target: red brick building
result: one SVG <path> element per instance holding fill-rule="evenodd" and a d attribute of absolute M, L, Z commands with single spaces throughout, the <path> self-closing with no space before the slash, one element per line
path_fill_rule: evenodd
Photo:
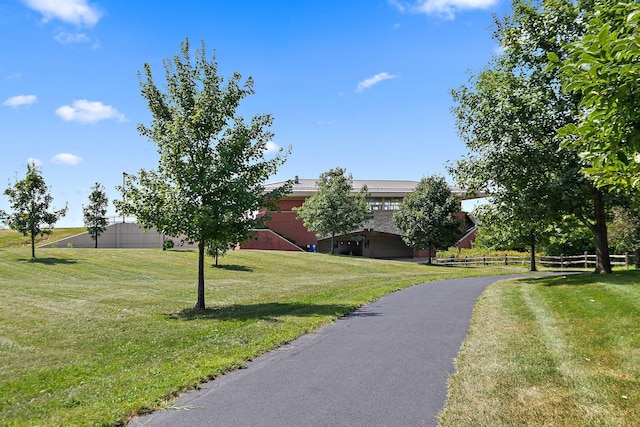
<path fill-rule="evenodd" d="M 427 254 L 416 253 L 404 243 L 393 222 L 393 213 L 398 210 L 405 195 L 413 191 L 417 185 L 418 181 L 378 180 L 353 180 L 354 195 L 366 184 L 369 194 L 367 200 L 370 210 L 369 219 L 358 229 L 346 235 L 336 236 L 334 243 L 334 253 L 375 258 L 394 258 L 422 256 Z M 268 230 L 258 230 L 258 239 L 247 242 L 242 249 L 303 250 L 314 250 L 330 253 L 330 236 L 318 238 L 314 233 L 307 230 L 292 208 L 301 206 L 305 200 L 317 192 L 316 179 L 299 179 L 295 177 L 291 193 L 279 203 L 280 211 L 271 213 L 271 219 L 267 224 Z M 459 212 L 459 216 L 464 224 L 461 230 L 461 238 L 457 247 L 470 247 L 475 235 L 475 225 L 470 217 L 464 212 Z M 461 200 L 465 199 L 465 193 L 459 188 L 451 187 L 452 192 Z M 284 181 L 267 185 L 267 191 L 281 186 Z"/>

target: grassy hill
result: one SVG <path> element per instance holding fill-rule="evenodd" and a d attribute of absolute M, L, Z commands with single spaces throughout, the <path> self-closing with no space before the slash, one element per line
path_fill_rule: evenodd
<path fill-rule="evenodd" d="M 14 247 L 31 246 L 30 237 L 21 234 L 13 230 L 5 229 L 0 229 L 0 248 L 9 248 Z M 44 244 L 56 241 L 61 239 L 83 233 L 87 230 L 81 226 L 76 228 L 54 228 L 52 234 L 43 236 L 38 236 L 36 239 L 36 245 Z"/>

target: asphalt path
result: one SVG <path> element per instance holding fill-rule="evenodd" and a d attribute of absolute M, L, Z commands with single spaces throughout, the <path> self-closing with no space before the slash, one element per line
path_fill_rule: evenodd
<path fill-rule="evenodd" d="M 454 360 L 467 333 L 474 305 L 481 292 L 490 284 L 507 276 L 447 280 L 425 283 L 390 294 L 315 332 L 304 336 L 281 348 L 266 354 L 249 363 L 246 368 L 229 373 L 204 385 L 201 389 L 184 394 L 170 408 L 159 411 L 133 421 L 130 426 L 350 426 L 437 426 L 437 416 L 446 399 L 448 378 L 454 371 Z"/>

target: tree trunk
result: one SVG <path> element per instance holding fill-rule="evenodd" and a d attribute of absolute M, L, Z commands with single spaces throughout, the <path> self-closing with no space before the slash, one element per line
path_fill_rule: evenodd
<path fill-rule="evenodd" d="M 428 254 L 428 265 L 432 265 L 431 250 L 431 246 L 429 245 L 427 246 Z"/>
<path fill-rule="evenodd" d="M 332 233 L 331 239 L 331 243 L 330 254 L 334 255 L 334 239 L 335 235 L 333 234 Z"/>
<path fill-rule="evenodd" d="M 95 248 L 98 248 L 98 236 L 96 233 L 95 240 Z"/>
<path fill-rule="evenodd" d="M 31 236 L 31 250 L 32 258 L 35 258 L 35 235 L 32 231 Z"/>
<path fill-rule="evenodd" d="M 536 265 L 535 252 L 535 248 L 536 244 L 535 239 L 535 234 L 533 230 L 530 230 L 530 271 L 537 271 Z"/>
<path fill-rule="evenodd" d="M 594 214 L 595 220 L 593 232 L 595 237 L 596 259 L 596 265 L 594 273 L 601 274 L 608 274 L 612 273 L 612 269 L 610 261 L 608 242 L 605 208 L 602 191 L 598 189 L 592 188 L 592 196 L 594 208 Z"/>
<path fill-rule="evenodd" d="M 640 269 L 640 249 L 637 249 L 635 252 L 635 267 L 637 270 Z"/>
<path fill-rule="evenodd" d="M 205 309 L 205 294 L 204 273 L 204 269 L 205 247 L 204 242 L 200 241 L 198 245 L 198 250 L 199 254 L 198 257 L 198 291 L 197 302 L 195 306 L 196 309 L 203 310 Z"/>

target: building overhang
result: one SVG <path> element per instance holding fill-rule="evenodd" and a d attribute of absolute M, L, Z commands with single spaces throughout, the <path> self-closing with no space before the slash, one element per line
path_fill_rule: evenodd
<path fill-rule="evenodd" d="M 397 198 L 402 198 L 414 191 L 419 182 L 410 180 L 353 180 L 353 188 L 352 195 L 358 194 L 365 184 L 370 197 Z M 318 191 L 317 183 L 318 179 L 302 179 L 297 177 L 292 181 L 292 191 L 284 197 L 287 198 L 304 198 L 312 196 Z M 460 200 L 464 200 L 475 199 L 485 197 L 483 193 L 476 193 L 472 195 L 468 195 L 466 191 L 458 187 L 450 185 L 451 192 Z M 279 188 L 287 183 L 286 181 L 266 184 L 265 189 L 268 192 Z"/>

